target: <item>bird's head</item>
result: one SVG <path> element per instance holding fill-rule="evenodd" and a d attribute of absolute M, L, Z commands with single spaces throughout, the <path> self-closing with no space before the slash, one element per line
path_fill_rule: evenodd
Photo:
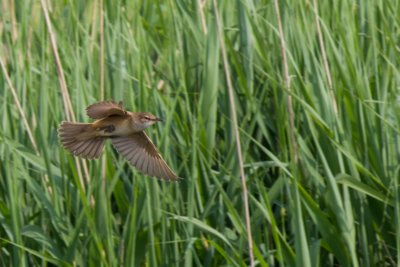
<path fill-rule="evenodd" d="M 139 121 L 143 126 L 145 128 L 146 128 L 158 122 L 158 121 L 162 121 L 161 119 L 150 113 L 144 112 L 140 113 L 138 113 L 138 117 Z"/>

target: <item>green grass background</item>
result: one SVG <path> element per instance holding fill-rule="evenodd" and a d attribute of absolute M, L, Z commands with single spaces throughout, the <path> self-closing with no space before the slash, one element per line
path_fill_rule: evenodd
<path fill-rule="evenodd" d="M 102 99 L 122 100 L 129 110 L 152 112 L 166 120 L 147 130 L 166 160 L 182 179 L 178 184 L 146 177 L 137 172 L 107 144 L 103 159 L 83 163 L 61 148 L 57 136 L 57 127 L 67 116 L 48 28 L 40 0 L 2 0 L 0 6 L 0 57 L 4 65 L 0 72 L 0 266 L 246 266 L 251 264 L 250 255 L 254 255 L 255 266 L 399 266 L 400 242 L 400 202 L 399 179 L 400 145 L 399 131 L 400 45 L 400 1 L 318 1 L 318 8 L 313 1 L 279 1 L 280 19 L 285 42 L 289 77 L 285 75 L 275 2 L 263 0 L 218 0 L 218 11 L 211 0 L 105 1 L 50 1 L 48 9 L 70 101 L 77 121 L 90 121 L 85 112 L 85 107 Z M 249 253 L 239 164 L 226 75 L 223 67 L 228 68 L 232 83 L 248 192 L 253 250 Z M 288 108 L 293 110 L 294 127 L 290 126 Z M 219 31 L 223 33 L 225 50 L 221 50 Z M 221 28 L 216 20 L 216 11 L 221 15 Z M 229 65 L 224 65 L 222 53 L 226 53 Z M 30 128 L 37 150 L 27 134 Z M 318 32 L 316 16 L 321 24 Z M 284 82 L 289 78 L 290 88 Z"/>

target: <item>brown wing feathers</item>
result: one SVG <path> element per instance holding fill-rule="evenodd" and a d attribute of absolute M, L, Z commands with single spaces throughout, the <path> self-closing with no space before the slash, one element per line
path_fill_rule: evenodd
<path fill-rule="evenodd" d="M 86 110 L 89 117 L 95 119 L 99 119 L 114 115 L 124 116 L 128 113 L 123 109 L 122 102 L 118 103 L 111 101 L 104 101 L 102 102 L 96 103 L 89 106 L 88 106 Z"/>
<path fill-rule="evenodd" d="M 140 132 L 124 137 L 113 137 L 112 142 L 115 149 L 122 155 L 133 165 L 140 171 L 148 175 L 169 180 L 176 180 L 177 177 L 168 166 L 162 158 L 158 152 L 154 145 L 144 132 Z"/>

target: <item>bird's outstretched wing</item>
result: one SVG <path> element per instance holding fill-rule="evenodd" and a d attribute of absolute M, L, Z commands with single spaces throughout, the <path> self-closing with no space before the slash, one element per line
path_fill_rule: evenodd
<path fill-rule="evenodd" d="M 86 108 L 87 114 L 90 118 L 95 119 L 99 119 L 114 115 L 124 116 L 128 114 L 127 113 L 124 109 L 122 105 L 122 102 L 117 103 L 113 101 L 102 101 L 104 102 L 99 102 L 91 105 Z"/>
<path fill-rule="evenodd" d="M 157 178 L 173 181 L 178 179 L 177 175 L 171 170 L 167 164 L 163 159 L 157 150 L 155 146 L 149 138 L 144 132 L 139 132 L 128 136 L 114 137 L 112 139 L 112 143 L 116 150 L 121 154 L 133 165 L 140 171 L 147 175 L 152 176 L 159 177 Z"/>

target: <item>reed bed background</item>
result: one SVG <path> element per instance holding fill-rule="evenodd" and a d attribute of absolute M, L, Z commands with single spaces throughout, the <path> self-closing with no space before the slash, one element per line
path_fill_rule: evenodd
<path fill-rule="evenodd" d="M 399 266 L 400 242 L 399 140 L 400 36 L 400 1 L 231 1 L 227 0 L 169 1 L 64 1 L 2 0 L 0 8 L 0 266 L 377 266 Z M 76 159 L 60 147 L 56 129 L 62 120 L 89 121 L 84 107 L 103 99 L 123 101 L 128 110 L 152 112 L 165 120 L 147 131 L 169 164 L 183 179 L 176 184 L 145 177 L 137 172 L 107 144 L 103 158 L 93 161 Z"/>

